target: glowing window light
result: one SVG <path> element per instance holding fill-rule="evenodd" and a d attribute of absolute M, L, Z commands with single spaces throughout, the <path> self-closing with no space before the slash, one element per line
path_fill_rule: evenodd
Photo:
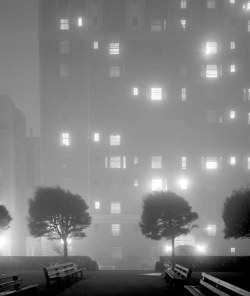
<path fill-rule="evenodd" d="M 206 65 L 206 77 L 209 78 L 217 78 L 218 76 L 218 66 L 216 65 Z"/>
<path fill-rule="evenodd" d="M 248 157 L 247 160 L 247 169 L 250 169 L 250 157 Z"/>
<path fill-rule="evenodd" d="M 111 205 L 111 214 L 120 214 L 121 212 L 121 206 L 120 202 L 112 202 Z"/>
<path fill-rule="evenodd" d="M 133 94 L 134 96 L 138 96 L 139 95 L 139 91 L 138 87 L 134 87 L 133 90 Z"/>
<path fill-rule="evenodd" d="M 207 0 L 207 8 L 210 9 L 215 9 L 216 8 L 216 4 L 215 0 Z"/>
<path fill-rule="evenodd" d="M 162 167 L 162 157 L 160 156 L 152 156 L 152 160 L 151 167 L 153 169 L 161 169 Z"/>
<path fill-rule="evenodd" d="M 218 167 L 218 163 L 216 158 L 207 158 L 206 161 L 206 169 L 209 170 L 216 170 Z"/>
<path fill-rule="evenodd" d="M 187 99 L 187 89 L 186 88 L 182 88 L 181 91 L 181 98 L 182 102 L 185 102 Z"/>
<path fill-rule="evenodd" d="M 250 124 L 250 111 L 248 114 L 248 124 Z"/>
<path fill-rule="evenodd" d="M 96 142 L 100 142 L 100 134 L 98 133 L 94 133 L 93 136 L 93 141 Z"/>
<path fill-rule="evenodd" d="M 179 185 L 181 190 L 187 190 L 188 188 L 188 180 L 185 178 L 181 178 L 179 181 Z"/>
<path fill-rule="evenodd" d="M 180 5 L 181 9 L 187 9 L 187 0 L 181 0 Z"/>
<path fill-rule="evenodd" d="M 80 17 L 78 19 L 78 27 L 82 27 L 83 25 L 83 19 L 84 18 Z"/>
<path fill-rule="evenodd" d="M 196 247 L 199 253 L 204 253 L 202 254 L 206 253 L 207 249 L 205 245 L 197 245 Z"/>
<path fill-rule="evenodd" d="M 119 146 L 120 144 L 121 138 L 119 134 L 117 135 L 110 135 L 110 145 L 113 146 Z"/>
<path fill-rule="evenodd" d="M 162 29 L 162 24 L 161 20 L 159 20 L 155 19 L 157 20 L 151 20 L 151 28 L 150 26 L 151 32 L 160 32 Z"/>
<path fill-rule="evenodd" d="M 236 45 L 235 41 L 231 41 L 230 44 L 230 49 L 232 50 L 236 49 Z"/>
<path fill-rule="evenodd" d="M 172 251 L 172 246 L 168 245 L 167 244 L 164 248 L 165 252 L 167 253 L 171 253 Z"/>
<path fill-rule="evenodd" d="M 94 206 L 96 210 L 99 210 L 100 208 L 100 201 L 95 201 L 95 202 Z"/>
<path fill-rule="evenodd" d="M 111 228 L 112 234 L 112 236 L 120 236 L 120 224 L 112 224 Z"/>
<path fill-rule="evenodd" d="M 115 169 L 120 169 L 121 167 L 121 157 L 119 156 L 114 156 L 110 157 L 110 168 Z"/>
<path fill-rule="evenodd" d="M 61 145 L 66 146 L 70 146 L 71 142 L 70 139 L 70 134 L 68 133 L 62 133 L 61 136 L 61 142 L 60 140 L 61 144 Z"/>
<path fill-rule="evenodd" d="M 250 31 L 250 20 L 248 20 L 247 25 L 247 29 L 249 33 Z"/>
<path fill-rule="evenodd" d="M 217 54 L 217 42 L 211 41 L 207 41 L 209 42 L 206 42 L 205 52 L 207 56 L 208 55 Z"/>
<path fill-rule="evenodd" d="M 138 156 L 134 156 L 133 161 L 134 165 L 137 165 L 139 162 L 139 157 Z"/>
<path fill-rule="evenodd" d="M 181 167 L 183 170 L 187 169 L 187 157 L 186 156 L 182 156 L 181 159 Z"/>
<path fill-rule="evenodd" d="M 247 3 L 243 5 L 243 9 L 246 10 L 250 10 L 250 2 L 248 1 Z"/>
<path fill-rule="evenodd" d="M 93 44 L 93 48 L 97 50 L 99 47 L 99 42 L 98 41 L 94 41 Z"/>
<path fill-rule="evenodd" d="M 230 156 L 229 162 L 230 166 L 232 166 L 236 165 L 236 157 L 234 156 Z"/>
<path fill-rule="evenodd" d="M 158 101 L 162 100 L 162 88 L 151 88 L 151 100 L 154 101 Z"/>
<path fill-rule="evenodd" d="M 67 19 L 60 19 L 60 30 L 69 30 L 69 20 Z"/>
<path fill-rule="evenodd" d="M 163 183 L 162 179 L 152 179 L 151 184 L 152 191 L 159 191 L 163 190 Z"/>
<path fill-rule="evenodd" d="M 118 43 L 110 43 L 109 48 L 109 54 L 112 55 L 119 55 L 120 51 L 120 44 Z"/>
<path fill-rule="evenodd" d="M 231 5 L 232 4 L 235 4 L 235 0 L 230 0 Z"/>
<path fill-rule="evenodd" d="M 180 20 L 181 25 L 183 29 L 186 29 L 187 24 L 187 20 L 185 19 L 181 19 L 183 20 Z"/>
<path fill-rule="evenodd" d="M 110 66 L 109 73 L 110 77 L 120 77 L 120 66 Z"/>
<path fill-rule="evenodd" d="M 139 185 L 139 180 L 138 179 L 134 179 L 134 187 L 138 187 Z"/>
<path fill-rule="evenodd" d="M 231 66 L 230 64 L 230 72 L 233 73 L 236 71 L 236 67 L 233 63 Z"/>
<path fill-rule="evenodd" d="M 230 119 L 235 119 L 236 117 L 236 112 L 233 110 L 231 110 L 229 115 L 230 117 Z"/>
<path fill-rule="evenodd" d="M 123 156 L 123 164 L 122 162 L 123 169 L 126 169 L 127 165 L 126 158 L 126 156 Z"/>
<path fill-rule="evenodd" d="M 236 252 L 236 248 L 235 247 L 231 247 L 230 250 L 231 254 L 235 254 Z"/>
<path fill-rule="evenodd" d="M 208 225 L 206 229 L 209 236 L 216 236 L 216 233 L 217 229 L 216 225 Z"/>

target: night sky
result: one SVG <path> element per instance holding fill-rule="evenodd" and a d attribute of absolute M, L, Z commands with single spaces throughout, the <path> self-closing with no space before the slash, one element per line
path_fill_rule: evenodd
<path fill-rule="evenodd" d="M 39 60 L 38 37 L 38 0 L 0 0 L 0 94 L 9 94 L 17 107 L 23 112 L 26 117 L 27 125 L 27 134 L 31 133 L 29 128 L 33 128 L 35 137 L 40 134 L 39 103 Z"/>

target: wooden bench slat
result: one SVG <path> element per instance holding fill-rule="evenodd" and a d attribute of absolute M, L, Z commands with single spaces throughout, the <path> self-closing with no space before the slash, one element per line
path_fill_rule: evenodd
<path fill-rule="evenodd" d="M 195 286 L 189 286 L 185 285 L 184 288 L 186 288 L 192 295 L 197 296 L 208 296 L 204 294 L 200 289 Z"/>
<path fill-rule="evenodd" d="M 211 291 L 212 291 L 216 294 L 222 296 L 230 296 L 230 295 L 222 291 L 210 284 L 202 280 L 200 282 L 202 285 L 203 286 L 207 288 Z"/>

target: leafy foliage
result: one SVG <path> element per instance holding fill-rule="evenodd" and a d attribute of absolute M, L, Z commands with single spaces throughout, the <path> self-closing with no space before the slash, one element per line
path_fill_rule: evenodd
<path fill-rule="evenodd" d="M 162 238 L 170 239 L 172 240 L 179 236 L 188 234 L 195 225 L 191 225 L 192 222 L 198 218 L 198 214 L 191 211 L 191 208 L 185 200 L 181 197 L 172 192 L 168 191 L 169 192 L 154 192 L 146 196 L 143 201 L 143 211 L 141 217 L 141 221 L 139 224 L 142 232 L 145 236 L 154 240 L 159 240 Z"/>
<path fill-rule="evenodd" d="M 36 190 L 35 197 L 29 201 L 29 210 L 28 225 L 32 236 L 36 237 L 47 236 L 49 240 L 61 239 L 65 242 L 71 238 L 84 238 L 86 235 L 84 231 L 91 223 L 91 217 L 87 211 L 88 207 L 84 200 L 79 195 L 75 195 L 68 191 L 65 191 L 59 187 L 47 187 L 43 188 L 41 187 Z"/>
<path fill-rule="evenodd" d="M 10 226 L 9 225 L 12 220 L 12 218 L 9 213 L 6 207 L 2 205 L 0 205 L 0 233 L 7 230 Z"/>
<path fill-rule="evenodd" d="M 231 238 L 250 238 L 250 188 L 241 188 L 241 189 L 233 191 L 230 197 L 227 197 L 224 204 L 222 216 L 225 225 L 224 232 L 224 236 L 226 239 Z"/>

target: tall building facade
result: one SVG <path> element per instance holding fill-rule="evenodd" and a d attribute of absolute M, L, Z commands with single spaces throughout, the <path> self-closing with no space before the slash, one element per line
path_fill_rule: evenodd
<path fill-rule="evenodd" d="M 59 185 L 81 195 L 88 202 L 93 221 L 88 231 L 88 237 L 81 242 L 73 241 L 72 253 L 90 255 L 101 264 L 137 267 L 154 263 L 158 255 L 165 253 L 168 242 L 155 242 L 143 237 L 138 226 L 143 196 L 150 192 L 160 190 L 171 190 L 184 197 L 199 215 L 199 228 L 189 237 L 179 239 L 179 244 L 193 244 L 205 246 L 208 254 L 250 254 L 244 242 L 223 239 L 222 207 L 225 199 L 235 189 L 248 184 L 250 173 L 249 131 L 250 123 L 250 9 L 250 2 L 234 0 L 41 0 L 40 5 L 40 53 L 42 172 L 43 185 Z"/>

